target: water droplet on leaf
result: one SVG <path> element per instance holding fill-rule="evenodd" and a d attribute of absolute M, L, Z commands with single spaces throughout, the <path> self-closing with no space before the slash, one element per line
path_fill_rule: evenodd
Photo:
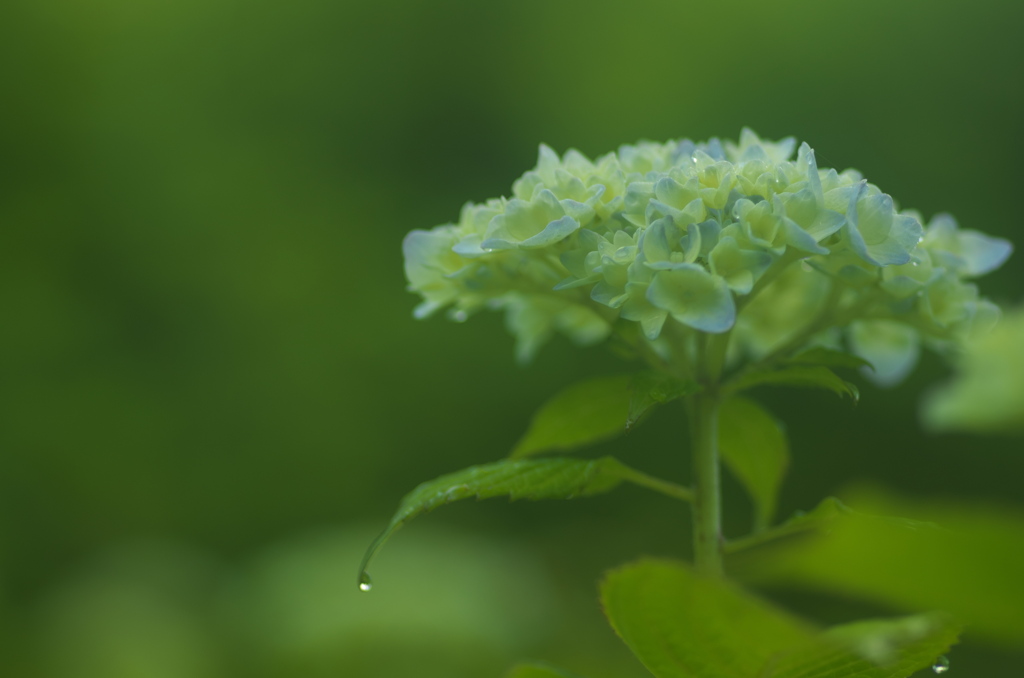
<path fill-rule="evenodd" d="M 948 658 L 944 656 L 939 656 L 936 660 L 932 667 L 933 672 L 937 674 L 942 674 L 949 671 L 950 665 Z"/>
<path fill-rule="evenodd" d="M 372 590 L 372 581 L 368 573 L 364 572 L 360 574 L 359 590 L 365 592 Z"/>

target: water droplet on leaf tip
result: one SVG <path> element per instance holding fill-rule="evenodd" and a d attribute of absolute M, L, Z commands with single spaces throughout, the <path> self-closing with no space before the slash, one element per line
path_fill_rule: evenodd
<path fill-rule="evenodd" d="M 370 577 L 365 571 L 360 575 L 359 590 L 364 592 L 371 591 L 373 585 Z"/>
<path fill-rule="evenodd" d="M 949 671 L 950 665 L 948 658 L 944 656 L 939 656 L 935 661 L 932 667 L 933 672 L 937 674 L 941 674 Z"/>

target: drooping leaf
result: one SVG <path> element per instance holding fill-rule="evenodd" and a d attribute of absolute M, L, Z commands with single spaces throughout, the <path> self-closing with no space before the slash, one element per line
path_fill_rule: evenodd
<path fill-rule="evenodd" d="M 766 678 L 904 678 L 921 669 L 929 667 L 957 641 L 962 627 L 943 614 L 923 614 L 898 619 L 862 621 L 833 627 L 825 631 L 810 645 L 781 655 L 770 662 Z"/>
<path fill-rule="evenodd" d="M 696 381 L 683 381 L 666 374 L 650 371 L 645 371 L 634 375 L 630 383 L 628 412 L 626 423 L 627 430 L 634 426 L 654 407 L 700 391 L 701 387 Z"/>
<path fill-rule="evenodd" d="M 755 402 L 741 397 L 730 397 L 722 403 L 719 410 L 719 449 L 722 459 L 752 497 L 755 509 L 755 531 L 762 531 L 768 527 L 775 514 L 779 489 L 789 463 L 788 441 L 782 426 L 772 415 Z"/>
<path fill-rule="evenodd" d="M 983 509 L 976 505 L 911 503 L 877 495 L 864 497 L 854 504 L 875 513 L 902 512 L 930 517 L 939 524 L 884 518 L 852 511 L 835 516 L 827 530 L 808 533 L 806 538 L 784 540 L 749 557 L 736 556 L 730 561 L 731 571 L 745 580 L 832 592 L 910 611 L 944 609 L 969 626 L 973 634 L 1014 647 L 1024 646 L 1024 588 L 1020 585 L 1024 564 L 1024 514 L 1010 509 Z"/>
<path fill-rule="evenodd" d="M 630 397 L 629 392 L 632 375 L 617 375 L 587 380 L 569 386 L 547 401 L 534 416 L 527 431 L 510 454 L 510 458 L 520 458 L 555 450 L 569 450 L 610 438 L 625 431 Z"/>
<path fill-rule="evenodd" d="M 547 665 L 535 664 L 524 664 L 515 667 L 505 675 L 505 678 L 580 678 L 577 676 L 554 668 Z"/>
<path fill-rule="evenodd" d="M 800 353 L 785 361 L 787 364 L 798 365 L 813 365 L 831 368 L 840 368 L 859 369 L 864 367 L 873 368 L 870 362 L 854 354 L 823 347 L 815 347 Z"/>
<path fill-rule="evenodd" d="M 393 533 L 411 519 L 445 504 L 464 499 L 473 498 L 481 499 L 502 496 L 517 499 L 571 498 L 595 495 L 609 491 L 637 473 L 610 457 L 604 457 L 596 460 L 583 460 L 560 458 L 517 460 L 505 460 L 490 464 L 472 467 L 446 475 L 420 485 L 404 497 L 397 511 L 384 531 L 371 545 L 364 556 L 360 571 L 360 586 L 367 589 L 370 584 L 366 569 L 371 559 Z"/>
<path fill-rule="evenodd" d="M 814 630 L 800 620 L 754 596 L 723 579 L 699 575 L 683 564 L 661 560 L 642 560 L 609 572 L 601 587 L 601 597 L 605 613 L 614 629 L 643 664 L 658 678 L 756 678 L 773 656 L 812 643 Z"/>
<path fill-rule="evenodd" d="M 844 380 L 827 367 L 816 365 L 796 365 L 785 366 L 779 369 L 767 369 L 748 372 L 728 383 L 725 388 L 727 393 L 736 393 L 760 385 L 775 385 L 808 388 L 823 388 L 831 391 L 840 396 L 849 396 L 856 402 L 859 398 L 859 390 L 855 385 Z"/>
<path fill-rule="evenodd" d="M 737 553 L 762 544 L 770 543 L 791 536 L 808 532 L 825 531 L 837 517 L 850 510 L 844 504 L 834 497 L 828 497 L 820 502 L 816 507 L 809 512 L 798 512 L 783 523 L 762 532 L 743 538 L 727 542 L 724 547 L 725 554 Z"/>

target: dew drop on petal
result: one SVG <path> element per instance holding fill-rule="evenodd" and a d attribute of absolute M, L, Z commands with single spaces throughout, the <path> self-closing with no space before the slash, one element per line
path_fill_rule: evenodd
<path fill-rule="evenodd" d="M 933 672 L 937 674 L 942 674 L 947 672 L 950 668 L 950 662 L 946 656 L 939 656 L 935 661 L 932 667 Z"/>
<path fill-rule="evenodd" d="M 365 571 L 360 574 L 359 589 L 360 591 L 367 592 L 372 589 L 372 581 L 368 573 L 367 574 Z"/>

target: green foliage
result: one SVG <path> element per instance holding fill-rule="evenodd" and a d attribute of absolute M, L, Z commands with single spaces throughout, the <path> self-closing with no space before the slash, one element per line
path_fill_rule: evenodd
<path fill-rule="evenodd" d="M 931 663 L 957 640 L 961 628 L 944 615 L 922 615 L 893 620 L 871 620 L 833 627 L 823 632 L 722 579 L 699 575 L 680 563 L 646 559 L 609 572 L 602 586 L 602 603 L 612 626 L 656 678 L 903 678 Z"/>
<path fill-rule="evenodd" d="M 978 508 L 970 505 L 936 507 L 877 497 L 860 500 L 857 504 L 874 513 L 904 513 L 934 517 L 940 525 L 912 520 L 886 518 L 852 511 L 841 511 L 830 519 L 827 530 L 816 530 L 805 538 L 788 540 L 737 560 L 735 571 L 742 579 L 837 593 L 907 610 L 942 609 L 969 625 L 972 633 L 1015 648 L 1024 644 L 1024 588 L 1019 584 L 1024 567 L 1024 515 Z"/>
<path fill-rule="evenodd" d="M 820 502 L 816 507 L 809 512 L 798 512 L 781 524 L 759 533 L 753 534 L 747 537 L 727 542 L 724 547 L 725 554 L 736 553 L 755 546 L 807 532 L 822 531 L 827 530 L 836 518 L 850 509 L 837 499 L 833 497 L 828 497 Z"/>
<path fill-rule="evenodd" d="M 643 560 L 611 571 L 601 585 L 601 600 L 610 623 L 642 663 L 658 678 L 753 678 L 779 653 L 811 642 L 814 631 L 809 625 L 755 597 L 723 579 L 698 575 L 680 563 L 658 560 Z"/>
<path fill-rule="evenodd" d="M 628 415 L 625 428 L 630 429 L 642 420 L 655 406 L 673 401 L 685 396 L 697 394 L 701 389 L 700 385 L 694 381 L 683 381 L 666 374 L 650 371 L 644 371 L 635 375 L 630 383 Z"/>
<path fill-rule="evenodd" d="M 754 523 L 756 531 L 760 532 L 768 527 L 775 514 L 780 486 L 789 463 L 789 450 L 787 438 L 780 422 L 754 401 L 739 397 L 732 397 L 722 403 L 719 410 L 719 451 L 722 459 L 744 486 L 754 501 L 755 513 Z"/>
<path fill-rule="evenodd" d="M 632 482 L 680 499 L 690 500 L 688 489 L 646 475 L 628 467 L 609 456 L 593 460 L 582 460 L 563 458 L 508 460 L 472 467 L 446 475 L 420 485 L 404 497 L 387 527 L 369 547 L 362 561 L 360 572 L 360 587 L 368 591 L 371 584 L 366 570 L 370 561 L 392 534 L 410 520 L 445 504 L 469 498 L 481 499 L 504 496 L 514 499 L 569 499 L 599 494 L 612 490 L 623 482 Z"/>
<path fill-rule="evenodd" d="M 829 390 L 841 397 L 848 396 L 855 402 L 859 399 L 859 389 L 853 384 L 841 378 L 830 369 L 821 365 L 794 364 L 775 369 L 754 369 L 740 375 L 726 385 L 725 390 L 730 393 L 737 393 L 761 385 L 775 385 L 805 388 L 821 388 Z"/>
<path fill-rule="evenodd" d="M 555 450 L 569 450 L 615 436 L 625 431 L 628 411 L 630 407 L 629 387 L 632 377 L 627 374 L 587 380 L 567 387 L 546 402 L 534 416 L 528 429 L 511 453 L 511 458 L 520 458 Z"/>
<path fill-rule="evenodd" d="M 774 678 L 902 678 L 931 665 L 957 641 L 962 628 L 944 615 L 930 614 L 891 620 L 871 620 L 836 626 L 825 631 L 811 644 L 783 655 L 770 662 L 771 669 L 762 675 Z"/>

